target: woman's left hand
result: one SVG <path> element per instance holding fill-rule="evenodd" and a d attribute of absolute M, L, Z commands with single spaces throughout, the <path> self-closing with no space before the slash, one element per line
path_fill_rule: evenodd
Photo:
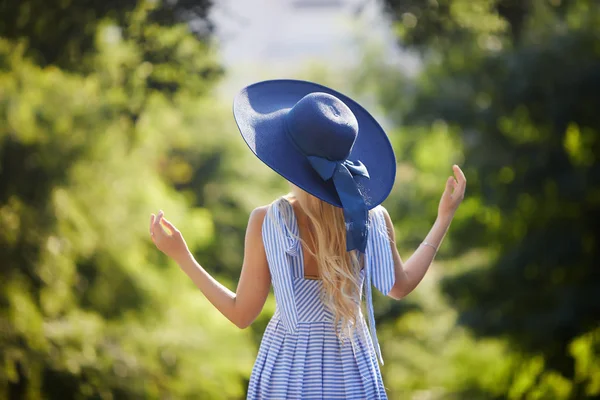
<path fill-rule="evenodd" d="M 189 254 L 189 249 L 182 235 L 176 227 L 164 218 L 164 214 L 161 210 L 157 215 L 151 214 L 150 225 L 150 234 L 153 242 L 160 251 L 176 261 Z M 167 228 L 169 232 L 164 229 Z"/>
<path fill-rule="evenodd" d="M 462 170 L 456 165 L 453 166 L 454 177 L 450 176 L 447 181 L 445 189 L 440 201 L 438 209 L 438 217 L 449 220 L 453 218 L 454 214 L 464 198 L 466 186 L 466 179 Z"/>

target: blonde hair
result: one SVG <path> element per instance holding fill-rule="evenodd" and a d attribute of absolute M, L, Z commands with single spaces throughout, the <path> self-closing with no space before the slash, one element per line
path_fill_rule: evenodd
<path fill-rule="evenodd" d="M 356 250 L 350 252 L 346 251 L 346 231 L 343 210 L 315 197 L 291 184 L 292 191 L 285 198 L 295 198 L 308 218 L 310 228 L 308 240 L 310 245 L 307 245 L 306 241 L 298 237 L 304 249 L 315 258 L 322 283 L 322 295 L 324 303 L 331 311 L 334 317 L 334 326 L 342 329 L 335 329 L 341 341 L 349 337 L 351 341 L 358 321 L 360 306 L 360 292 L 361 288 L 359 278 L 360 272 L 365 258 Z"/>

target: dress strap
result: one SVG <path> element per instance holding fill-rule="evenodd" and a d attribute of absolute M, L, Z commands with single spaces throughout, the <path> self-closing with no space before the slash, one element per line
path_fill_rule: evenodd
<path fill-rule="evenodd" d="M 369 326 L 374 349 L 382 365 L 383 365 L 383 360 L 377 336 L 372 297 L 372 289 L 371 285 L 375 286 L 382 294 L 387 295 L 391 290 L 395 281 L 395 272 L 394 261 L 382 207 L 380 206 L 372 210 L 372 217 L 368 243 L 367 244 L 365 266 L 366 273 L 365 280 L 365 294 Z"/>
<path fill-rule="evenodd" d="M 277 306 L 280 310 L 281 319 L 289 332 L 294 333 L 297 328 L 298 318 L 294 290 L 293 264 L 291 258 L 298 254 L 297 234 L 295 237 L 289 229 L 291 225 L 287 223 L 288 214 L 284 211 L 285 207 L 290 205 L 286 200 L 281 199 L 276 201 L 269 207 L 263 224 L 262 235 L 272 280 Z"/>
<path fill-rule="evenodd" d="M 278 209 L 283 228 L 283 234 L 285 237 L 286 244 L 285 249 L 286 253 L 294 257 L 301 255 L 301 247 L 299 239 L 299 229 L 293 209 L 292 205 L 285 198 L 281 198 L 278 202 Z"/>

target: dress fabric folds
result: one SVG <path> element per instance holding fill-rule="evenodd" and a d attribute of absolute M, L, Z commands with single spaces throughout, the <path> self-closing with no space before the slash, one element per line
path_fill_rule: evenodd
<path fill-rule="evenodd" d="M 354 340 L 340 341 L 334 328 L 333 316 L 321 299 L 322 281 L 304 278 L 303 258 L 298 236 L 298 227 L 291 204 L 282 197 L 271 205 L 264 220 L 262 233 L 276 300 L 276 310 L 265 331 L 249 383 L 247 398 L 254 400 L 301 400 L 334 399 L 387 400 L 378 361 L 382 361 L 374 324 L 371 284 L 386 295 L 394 285 L 394 265 L 382 207 L 375 207 L 370 214 L 370 231 L 365 257 L 365 265 L 360 277 L 367 318 L 360 314 L 357 333 Z"/>

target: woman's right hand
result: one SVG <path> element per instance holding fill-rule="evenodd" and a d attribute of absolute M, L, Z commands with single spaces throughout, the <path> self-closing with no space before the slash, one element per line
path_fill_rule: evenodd
<path fill-rule="evenodd" d="M 464 198 L 466 186 L 466 179 L 464 173 L 457 165 L 453 165 L 454 176 L 448 177 L 445 189 L 440 200 L 438 211 L 438 217 L 444 220 L 450 220 L 453 218 L 456 211 Z"/>
<path fill-rule="evenodd" d="M 176 227 L 164 218 L 164 214 L 161 210 L 157 215 L 151 214 L 150 225 L 150 231 L 151 239 L 158 249 L 171 258 L 176 261 L 180 260 L 189 255 L 189 249 L 182 235 Z M 166 232 L 165 227 L 171 232 Z"/>

